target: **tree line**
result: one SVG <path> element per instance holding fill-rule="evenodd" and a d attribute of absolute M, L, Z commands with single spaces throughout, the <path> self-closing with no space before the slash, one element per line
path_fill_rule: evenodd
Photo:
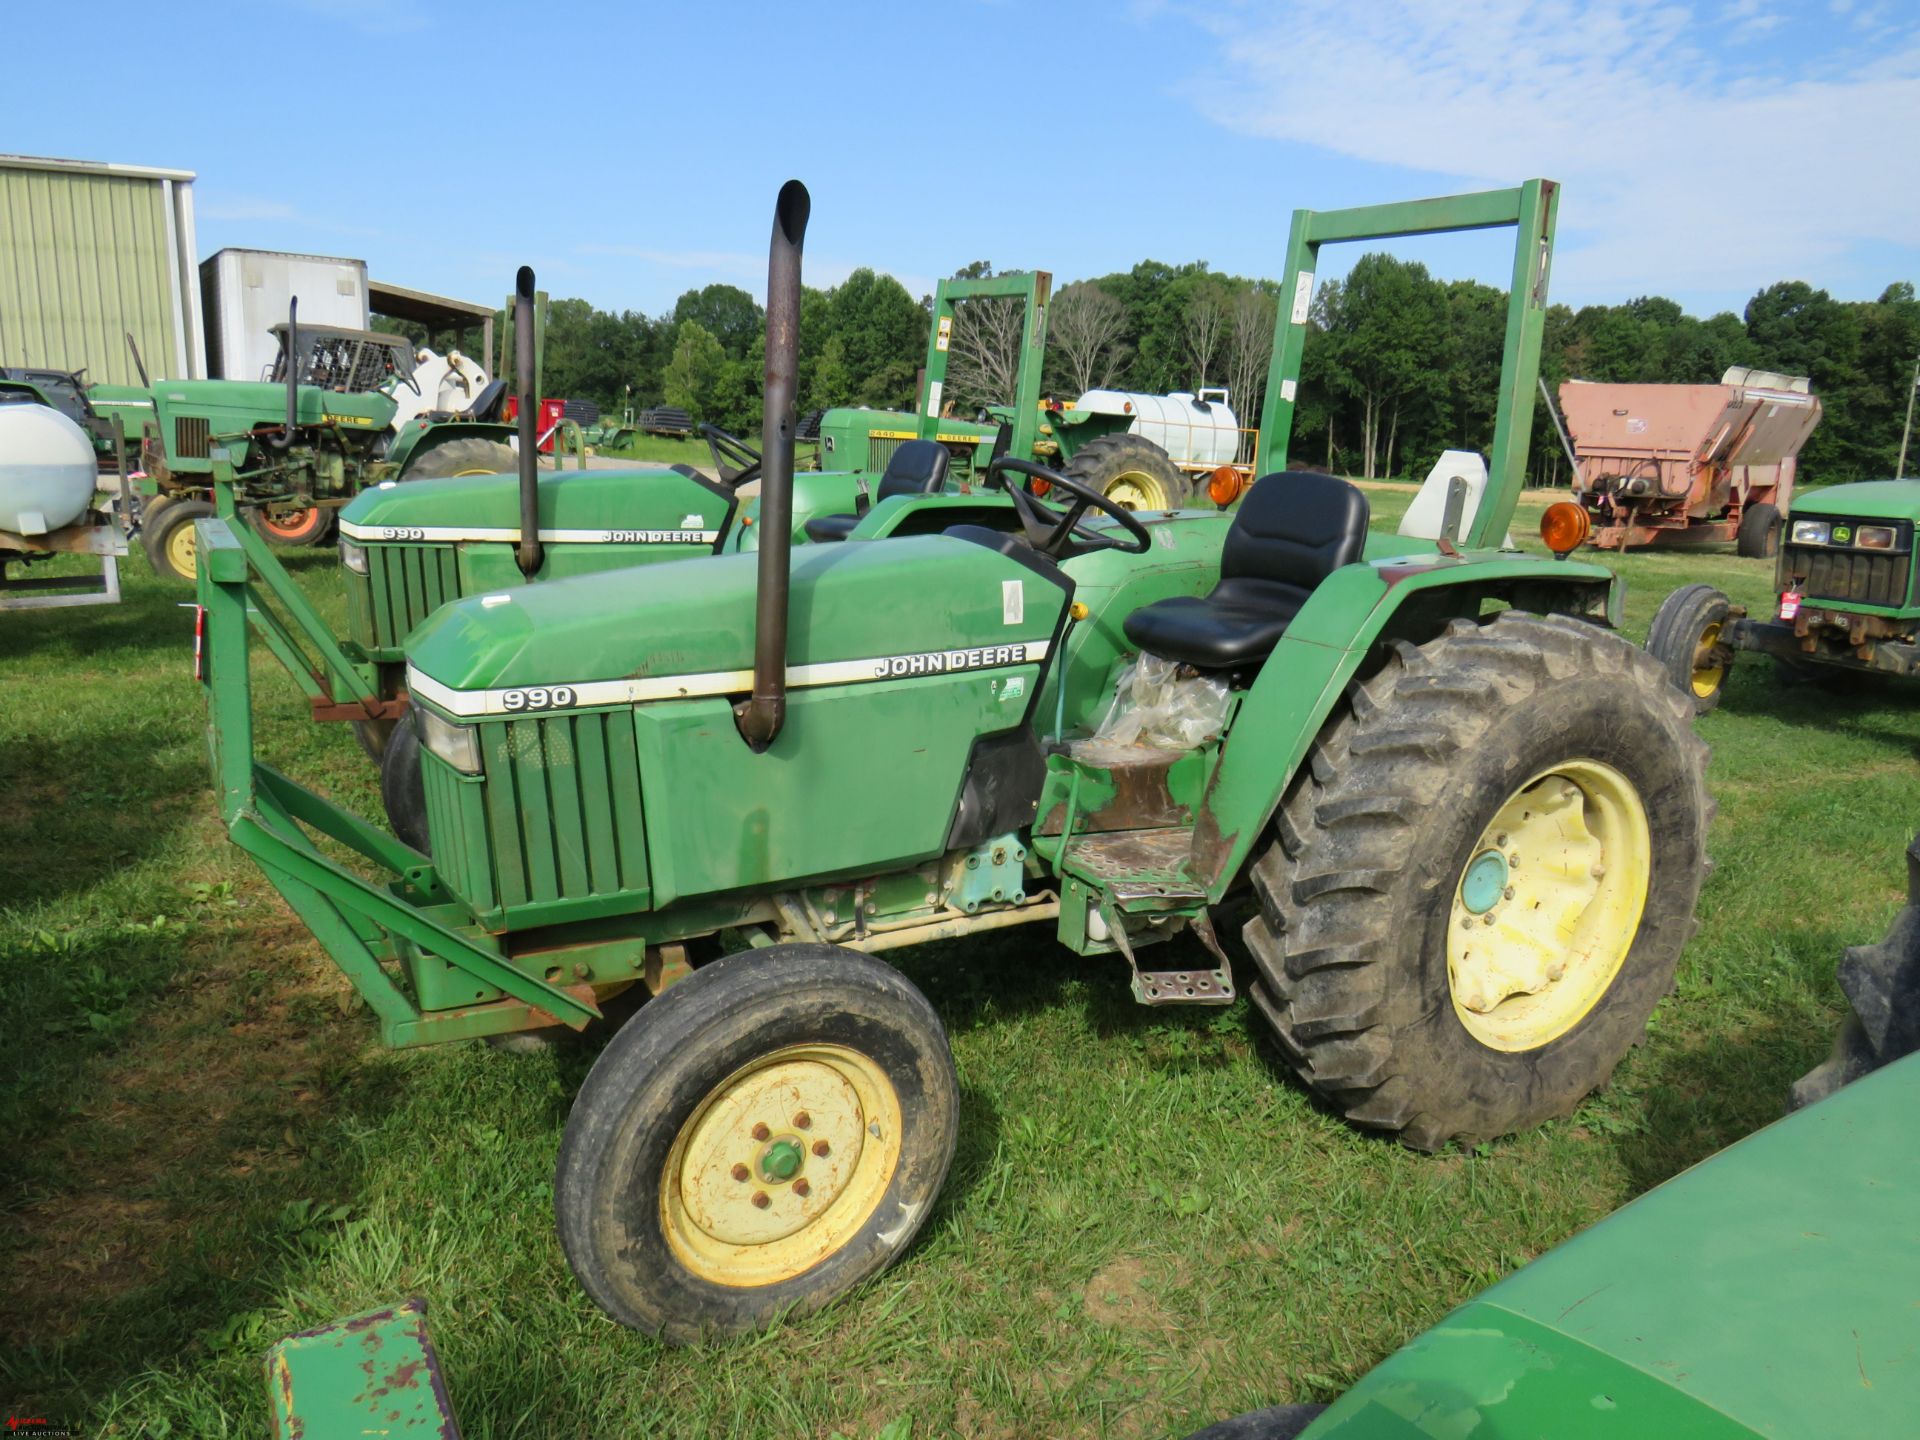
<path fill-rule="evenodd" d="M 1891 476 L 1920 348 L 1920 303 L 1910 282 L 1892 283 L 1874 302 L 1841 301 L 1803 281 L 1782 281 L 1760 290 L 1743 309 L 1698 319 L 1664 296 L 1645 296 L 1614 305 L 1552 306 L 1546 316 L 1542 371 L 1551 389 L 1569 379 L 1710 384 L 1735 364 L 1809 377 L 1826 415 L 1801 458 L 1809 482 Z M 1312 304 L 1291 450 L 1294 457 L 1364 478 L 1421 477 L 1444 448 L 1490 448 L 1505 325 L 1506 291 L 1474 281 L 1436 279 L 1422 263 L 1375 252 L 1361 257 L 1344 279 L 1322 281 Z M 1089 387 L 1163 393 L 1223 387 L 1242 426 L 1258 424 L 1278 306 L 1277 282 L 1213 272 L 1206 264 L 1145 261 L 1126 271 L 1064 285 L 1052 294 L 1044 386 L 1048 394 L 1071 401 Z M 608 413 L 665 403 L 742 433 L 758 429 L 765 315 L 746 290 L 715 283 L 684 294 L 665 316 L 600 311 L 581 298 L 554 301 L 548 317 L 546 360 L 547 393 L 594 400 Z M 910 410 L 925 350 L 931 297 L 916 299 L 892 277 L 861 268 L 837 286 L 803 292 L 799 391 L 803 410 L 847 404 Z M 960 415 L 1011 398 L 1018 357 L 1018 302 L 975 299 L 958 307 L 945 394 Z M 1566 483 L 1567 464 L 1543 406 L 1536 409 L 1530 466 L 1536 483 Z M 984 260 L 956 272 L 957 279 L 994 274 Z"/>

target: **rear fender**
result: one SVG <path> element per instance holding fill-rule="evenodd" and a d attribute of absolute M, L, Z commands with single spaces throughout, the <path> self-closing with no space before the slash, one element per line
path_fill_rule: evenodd
<path fill-rule="evenodd" d="M 1260 672 L 1237 711 L 1198 813 L 1193 851 L 1193 874 L 1217 903 L 1237 878 L 1312 744 L 1357 673 L 1378 645 L 1395 640 L 1425 641 L 1455 617 L 1477 618 L 1490 601 L 1539 613 L 1563 613 L 1611 627 L 1619 617 L 1619 589 L 1611 572 L 1599 566 L 1512 555 L 1454 558 L 1418 555 L 1351 565 L 1335 572 L 1314 591 Z"/>

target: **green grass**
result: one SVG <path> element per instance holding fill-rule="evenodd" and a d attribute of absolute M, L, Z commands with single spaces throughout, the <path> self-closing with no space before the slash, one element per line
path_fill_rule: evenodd
<path fill-rule="evenodd" d="M 0 1009 L 10 1027 L 0 1058 L 0 1402 L 92 1435 L 261 1435 L 266 1423 L 258 1359 L 278 1334 L 410 1294 L 424 1295 L 467 1436 L 727 1435 L 866 1439 L 902 1420 L 915 1436 L 1169 1436 L 1261 1403 L 1329 1396 L 1458 1301 L 1655 1183 L 1778 1115 L 1787 1084 L 1824 1054 L 1841 1011 L 1832 971 L 1842 944 L 1878 937 L 1903 895 L 1903 848 L 1920 810 L 1920 716 L 1899 687 L 1849 697 L 1782 683 L 1748 656 L 1702 731 L 1714 746 L 1714 872 L 1673 995 L 1611 1085 L 1565 1122 L 1468 1152 L 1423 1158 L 1346 1128 L 1286 1077 L 1249 1011 L 1145 1011 L 1130 1004 L 1117 961 L 1073 958 L 1040 933 L 1004 932 L 900 957 L 949 1025 L 963 1089 L 963 1139 L 942 1203 L 905 1261 L 821 1315 L 732 1346 L 672 1351 L 605 1322 L 570 1282 L 549 1222 L 552 1161 L 591 1047 L 523 1057 L 469 1046 L 387 1054 L 310 938 L 223 835 L 211 812 L 184 592 L 155 582 L 136 556 L 121 608 L 0 617 L 0 753 L 7 821 L 0 833 Z M 366 814 L 378 814 L 372 774 L 343 728 L 308 724 L 292 687 L 262 657 L 256 679 L 265 756 Z M 1704 578 L 1752 605 L 1769 601 L 1771 567 L 1722 555 L 1636 555 L 1619 561 L 1636 640 L 1668 590 Z M 301 556 L 301 578 L 337 612 L 330 556 Z M 1391 523 L 1406 493 L 1374 490 L 1376 517 Z M 1530 537 L 1537 504 L 1514 522 Z"/>
<path fill-rule="evenodd" d="M 640 435 L 625 447 L 601 449 L 597 452 L 600 456 L 666 464 L 687 463 L 703 468 L 711 468 L 711 457 L 705 441 L 699 438 L 678 439 L 656 436 Z M 749 436 L 748 441 L 757 445 L 758 436 Z"/>

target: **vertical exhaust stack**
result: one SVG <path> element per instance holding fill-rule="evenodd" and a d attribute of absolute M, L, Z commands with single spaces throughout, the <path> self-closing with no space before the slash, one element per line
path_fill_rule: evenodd
<path fill-rule="evenodd" d="M 524 575 L 531 578 L 543 564 L 543 546 L 538 533 L 538 403 L 535 394 L 535 323 L 534 310 L 535 276 L 531 267 L 521 266 L 516 274 L 514 308 L 515 367 L 520 493 L 520 538 L 516 560 Z"/>
<path fill-rule="evenodd" d="M 803 240 L 810 213 L 810 195 L 801 181 L 789 180 L 779 192 L 770 243 L 760 493 L 754 680 L 752 699 L 736 708 L 738 729 L 754 751 L 764 751 L 779 734 L 784 722 L 794 456 L 797 413 L 797 358 Z"/>
<path fill-rule="evenodd" d="M 285 348 L 286 394 L 286 409 L 283 429 L 279 435 L 270 437 L 269 443 L 277 449 L 288 449 L 294 440 L 297 420 L 297 393 L 299 381 L 297 314 L 297 296 L 290 298 Z"/>

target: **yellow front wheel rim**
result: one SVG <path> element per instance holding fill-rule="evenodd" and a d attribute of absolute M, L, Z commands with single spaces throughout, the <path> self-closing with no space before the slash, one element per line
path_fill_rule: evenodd
<path fill-rule="evenodd" d="M 174 526 L 164 541 L 164 552 L 169 565 L 181 576 L 191 578 L 197 576 L 197 542 L 194 523 L 190 520 Z"/>
<path fill-rule="evenodd" d="M 877 1209 L 899 1164 L 903 1131 L 900 1100 L 894 1086 L 874 1060 L 838 1045 L 805 1045 L 775 1051 L 738 1070 L 708 1093 L 674 1139 L 661 1180 L 661 1212 L 664 1237 L 677 1259 L 694 1275 L 716 1284 L 741 1288 L 771 1285 L 804 1273 L 853 1241 Z"/>
<path fill-rule="evenodd" d="M 1163 482 L 1157 477 L 1146 472 L 1130 471 L 1117 476 L 1106 485 L 1104 494 L 1128 510 L 1164 510 L 1173 508 Z"/>
<path fill-rule="evenodd" d="M 499 473 L 491 468 L 475 466 L 466 468 L 457 469 L 449 473 L 451 478 Z"/>
<path fill-rule="evenodd" d="M 1632 944 L 1645 904 L 1651 872 L 1650 829 L 1644 805 L 1632 783 L 1620 772 L 1596 760 L 1561 763 L 1529 779 L 1503 804 L 1472 849 L 1455 887 L 1448 928 L 1448 979 L 1455 1014 L 1476 1040 L 1492 1049 L 1516 1053 L 1539 1048 L 1567 1034 L 1596 1006 L 1614 982 Z"/>
<path fill-rule="evenodd" d="M 1705 699 L 1715 693 L 1724 681 L 1725 665 L 1712 662 L 1712 650 L 1718 644 L 1722 629 L 1721 623 L 1716 621 L 1705 628 L 1697 640 L 1691 670 L 1691 687 L 1696 697 Z"/>

